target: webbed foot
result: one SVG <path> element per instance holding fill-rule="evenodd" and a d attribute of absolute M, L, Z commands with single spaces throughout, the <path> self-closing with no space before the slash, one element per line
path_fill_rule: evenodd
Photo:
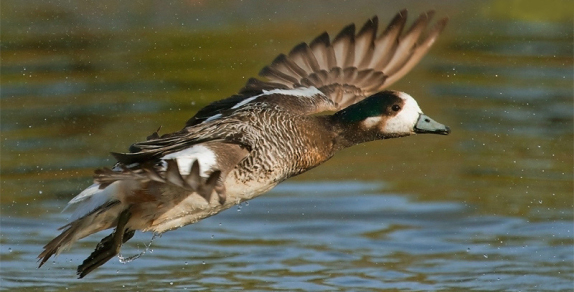
<path fill-rule="evenodd" d="M 77 274 L 80 279 L 118 254 L 122 244 L 126 242 L 134 236 L 135 232 L 134 230 L 126 230 L 125 226 L 131 216 L 129 209 L 125 209 L 119 216 L 117 226 L 113 233 L 107 236 L 100 241 L 92 253 L 77 269 Z"/>

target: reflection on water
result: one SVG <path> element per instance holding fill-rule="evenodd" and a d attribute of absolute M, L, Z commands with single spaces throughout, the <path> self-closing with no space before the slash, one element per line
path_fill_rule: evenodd
<path fill-rule="evenodd" d="M 226 7 L 214 2 L 126 4 L 92 6 L 85 4 L 40 3 L 33 5 L 5 1 L 2 7 L 2 53 L 1 194 L 0 269 L 2 289 L 93 289 L 95 282 L 101 289 L 151 289 L 226 290 L 239 287 L 249 290 L 371 290 L 380 289 L 431 290 L 569 290 L 573 280 L 573 170 L 572 15 L 562 20 L 560 11 L 553 11 L 543 22 L 516 7 L 500 7 L 500 1 L 462 2 L 468 9 L 455 10 L 447 4 L 433 3 L 439 14 L 451 16 L 451 23 L 427 59 L 394 88 L 414 95 L 425 112 L 453 128 L 450 137 L 423 136 L 370 143 L 345 150 L 326 164 L 275 189 L 272 193 L 193 225 L 166 234 L 152 242 L 151 251 L 127 265 L 112 260 L 85 280 L 74 280 L 75 268 L 91 251 L 102 236 L 91 236 L 38 271 L 35 257 L 60 226 L 66 223 L 68 213 L 60 213 L 67 200 L 89 184 L 93 168 L 114 164 L 106 151 L 121 151 L 150 134 L 161 125 L 166 132 L 178 130 L 194 111 L 214 100 L 230 95 L 269 61 L 302 40 L 309 40 L 324 29 L 334 32 L 348 22 L 365 20 L 376 10 L 383 21 L 405 5 L 415 14 L 430 7 L 415 1 L 402 4 L 367 1 L 324 6 L 322 2 L 307 5 L 246 3 Z M 140 253 L 152 237 L 141 233 L 122 250 L 124 257 Z M 513 12 L 511 17 L 498 10 Z M 295 23 L 292 14 L 301 15 Z"/>
<path fill-rule="evenodd" d="M 12 236 L 17 245 L 3 244 L 2 254 L 8 264 L 3 267 L 4 284 L 6 288 L 42 285 L 56 288 L 64 284 L 73 289 L 102 282 L 111 287 L 193 289 L 203 287 L 217 287 L 222 290 L 240 286 L 254 288 L 263 286 L 273 289 L 330 290 L 334 288 L 399 288 L 413 290 L 438 290 L 453 287 L 478 287 L 486 285 L 497 291 L 510 286 L 536 287 L 545 281 L 548 289 L 568 289 L 572 281 L 568 266 L 574 259 L 571 252 L 571 222 L 544 222 L 532 223 L 522 218 L 478 215 L 473 206 L 451 202 L 414 202 L 407 196 L 381 194 L 379 185 L 348 182 L 329 182 L 330 191 L 326 193 L 321 184 L 287 183 L 269 195 L 196 224 L 167 233 L 152 243 L 152 252 L 128 264 L 121 264 L 115 259 L 84 282 L 72 279 L 75 267 L 92 249 L 99 239 L 91 237 L 70 252 L 61 255 L 44 269 L 37 270 L 31 275 L 20 270 L 34 268 L 33 253 L 64 219 L 57 211 L 56 202 L 47 204 L 54 215 L 44 216 L 46 223 L 24 218 L 6 218 L 4 233 Z M 123 249 L 124 256 L 139 253 L 151 238 L 150 233 L 139 236 Z"/>

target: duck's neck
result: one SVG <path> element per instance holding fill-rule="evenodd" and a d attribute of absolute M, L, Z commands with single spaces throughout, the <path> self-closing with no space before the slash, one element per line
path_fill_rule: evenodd
<path fill-rule="evenodd" d="M 351 146 L 380 139 L 375 131 L 369 131 L 364 129 L 360 122 L 351 122 L 344 120 L 340 119 L 340 116 L 335 115 L 329 116 L 330 123 L 333 127 L 333 130 L 336 134 L 334 144 L 336 151 L 344 149 Z"/>
<path fill-rule="evenodd" d="M 348 118 L 337 113 L 332 115 L 322 117 L 329 126 L 330 127 L 329 131 L 333 134 L 333 151 L 335 152 L 359 144 L 384 138 L 374 129 L 370 130 L 364 128 L 360 121 L 349 120 Z"/>

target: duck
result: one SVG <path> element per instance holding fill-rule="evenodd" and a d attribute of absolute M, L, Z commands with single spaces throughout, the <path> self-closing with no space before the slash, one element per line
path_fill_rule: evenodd
<path fill-rule="evenodd" d="M 357 33 L 354 24 L 346 25 L 332 41 L 326 31 L 308 43 L 302 42 L 286 54 L 281 54 L 258 73 L 264 80 L 252 78 L 234 95 L 207 105 L 189 119 L 181 130 L 159 136 L 159 129 L 148 136 L 146 140 L 132 144 L 126 153 L 111 152 L 117 162 L 112 168 L 101 168 L 94 171 L 94 183 L 72 199 L 66 206 L 75 208 L 68 224 L 60 228 L 61 233 L 45 245 L 38 258 L 40 268 L 50 258 L 69 248 L 78 240 L 103 230 L 114 228 L 112 233 L 102 239 L 91 254 L 77 267 L 77 277 L 82 278 L 118 254 L 122 245 L 134 236 L 136 231 L 160 234 L 197 222 L 243 202 L 258 197 L 289 178 L 304 173 L 330 159 L 340 150 L 362 143 L 421 134 L 449 135 L 451 129 L 425 115 L 413 97 L 406 93 L 387 89 L 414 67 L 429 50 L 448 22 L 448 18 L 443 18 L 430 26 L 434 11 L 423 12 L 405 32 L 407 10 L 402 10 L 394 16 L 384 31 L 378 34 L 378 16 L 371 17 Z"/>

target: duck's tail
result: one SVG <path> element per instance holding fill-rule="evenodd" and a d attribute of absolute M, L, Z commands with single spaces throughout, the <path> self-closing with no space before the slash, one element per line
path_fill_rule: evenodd
<path fill-rule="evenodd" d="M 212 201 L 212 192 L 218 193 L 218 197 L 213 199 L 223 205 L 225 201 L 224 189 L 219 188 L 218 182 L 222 171 L 217 170 L 212 172 L 206 180 L 200 176 L 200 167 L 197 159 L 191 165 L 189 174 L 182 176 L 176 159 L 170 159 L 165 161 L 166 167 L 159 172 L 153 168 L 142 168 L 134 169 L 120 168 L 116 170 L 100 169 L 95 171 L 95 183 L 83 191 L 69 202 L 68 206 L 75 205 L 76 209 L 73 214 L 70 223 L 60 228 L 61 233 L 44 246 L 44 250 L 38 255 L 39 267 L 45 264 L 52 256 L 57 255 L 78 240 L 100 231 L 111 228 L 117 229 L 110 235 L 104 238 L 97 246 L 95 250 L 78 268 L 78 275 L 82 277 L 108 260 L 118 253 L 120 246 L 132 237 L 135 230 L 143 230 L 150 227 L 155 218 L 161 222 L 162 218 L 169 215 L 182 200 L 193 194 L 197 194 L 205 199 L 204 205 Z"/>
<path fill-rule="evenodd" d="M 44 246 L 44 250 L 38 255 L 39 267 L 46 263 L 47 260 L 54 255 L 57 255 L 64 250 L 70 248 L 73 243 L 80 239 L 99 231 L 114 227 L 117 223 L 117 217 L 128 207 L 116 200 L 105 203 L 88 214 L 58 229 L 64 231 Z"/>
<path fill-rule="evenodd" d="M 104 183 L 97 182 L 83 191 L 69 202 L 66 208 L 73 205 L 75 210 L 71 217 L 71 222 L 58 230 L 63 230 L 60 234 L 45 245 L 43 250 L 38 257 L 40 267 L 51 257 L 71 247 L 72 244 L 78 240 L 97 232 L 117 226 L 119 216 L 122 212 L 128 209 L 130 205 L 125 202 L 124 194 L 129 193 L 137 186 L 137 182 L 129 181 L 126 180 L 122 181 L 118 180 L 111 183 L 108 182 Z"/>

